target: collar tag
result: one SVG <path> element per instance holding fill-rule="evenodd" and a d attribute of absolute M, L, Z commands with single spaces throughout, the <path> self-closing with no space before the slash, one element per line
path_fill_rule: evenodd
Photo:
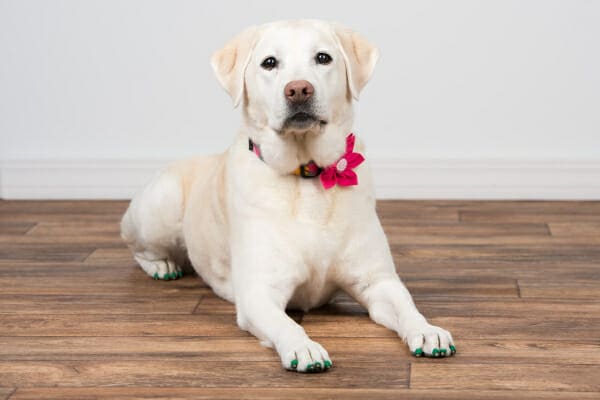
<path fill-rule="evenodd" d="M 294 171 L 294 175 L 296 175 L 305 178 L 314 178 L 318 176 L 319 176 L 322 171 L 322 167 L 321 169 L 314 161 L 310 161 L 309 163 L 305 164 L 303 164 Z"/>

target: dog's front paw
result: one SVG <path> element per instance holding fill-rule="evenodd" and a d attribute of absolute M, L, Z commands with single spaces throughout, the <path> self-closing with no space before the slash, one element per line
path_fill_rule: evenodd
<path fill-rule="evenodd" d="M 334 366 L 326 350 L 318 343 L 307 338 L 300 343 L 293 345 L 281 354 L 282 366 L 287 369 L 302 372 L 322 372 Z"/>
<path fill-rule="evenodd" d="M 408 334 L 406 336 L 406 341 L 413 355 L 417 357 L 423 356 L 432 357 L 441 357 L 452 356 L 457 352 L 451 334 L 442 328 L 425 323 L 425 324 L 417 328 L 409 330 Z"/>

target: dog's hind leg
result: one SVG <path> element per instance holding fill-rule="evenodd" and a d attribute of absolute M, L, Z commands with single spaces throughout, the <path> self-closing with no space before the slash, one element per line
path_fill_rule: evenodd
<path fill-rule="evenodd" d="M 185 251 L 182 236 L 182 223 L 184 208 L 184 195 L 180 175 L 167 170 L 155 178 L 140 192 L 133 199 L 121 222 L 121 235 L 132 251 L 135 259 L 146 273 L 153 278 L 166 280 L 180 278 L 183 274 L 182 269 L 175 261 L 174 255 Z"/>
<path fill-rule="evenodd" d="M 167 280 L 172 279 L 176 279 L 183 276 L 183 271 L 174 261 L 167 257 L 162 257 L 146 250 L 145 252 L 138 252 L 134 253 L 134 257 L 144 271 L 155 279 L 162 279 Z"/>

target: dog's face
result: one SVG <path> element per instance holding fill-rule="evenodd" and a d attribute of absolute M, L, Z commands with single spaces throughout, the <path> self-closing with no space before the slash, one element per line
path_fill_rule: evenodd
<path fill-rule="evenodd" d="M 246 29 L 212 57 L 212 64 L 218 79 L 232 97 L 235 105 L 243 102 L 246 125 L 252 129 L 251 135 L 260 136 L 260 144 L 285 145 L 290 137 L 304 138 L 311 159 L 325 163 L 334 155 L 318 154 L 317 146 L 330 146 L 334 138 L 327 138 L 327 132 L 343 131 L 351 128 L 352 119 L 351 98 L 356 98 L 370 77 L 378 56 L 378 51 L 358 34 L 337 24 L 313 20 L 301 20 L 272 23 Z M 294 160 L 286 149 L 277 149 L 274 153 L 285 155 L 288 162 L 281 161 L 279 166 L 282 171 L 295 168 L 303 155 L 296 155 Z M 331 153 L 339 153 L 339 149 L 333 148 Z M 350 132 L 341 132 L 344 136 Z M 275 159 L 271 164 L 278 164 Z"/>
<path fill-rule="evenodd" d="M 265 28 L 255 46 L 246 69 L 245 80 L 248 114 L 259 126 L 266 126 L 279 133 L 315 131 L 337 117 L 331 114 L 342 107 L 348 102 L 348 96 L 345 61 L 332 32 L 317 24 L 305 23 L 291 23 L 283 26 L 272 25 Z"/>

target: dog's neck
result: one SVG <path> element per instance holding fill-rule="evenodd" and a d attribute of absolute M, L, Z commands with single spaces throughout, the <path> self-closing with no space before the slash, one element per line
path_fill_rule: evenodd
<path fill-rule="evenodd" d="M 260 146 L 261 157 L 266 164 L 280 173 L 285 174 L 293 173 L 299 166 L 313 161 L 321 167 L 330 165 L 335 162 L 344 154 L 346 143 L 346 138 L 352 130 L 352 117 L 342 123 L 328 123 L 305 133 L 289 132 L 279 133 L 268 127 L 258 128 L 245 121 L 242 133 Z"/>

